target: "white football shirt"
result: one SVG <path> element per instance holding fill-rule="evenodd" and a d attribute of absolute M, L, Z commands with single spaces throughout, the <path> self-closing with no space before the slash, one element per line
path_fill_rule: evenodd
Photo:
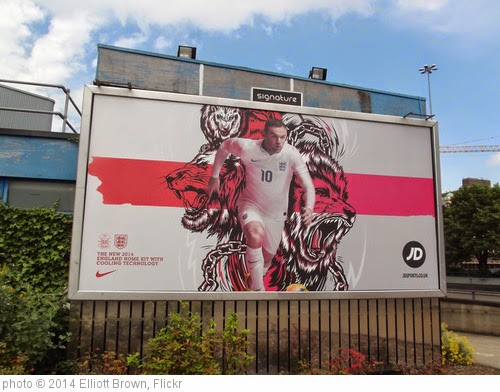
<path fill-rule="evenodd" d="M 262 146 L 263 140 L 257 140 L 238 138 L 232 138 L 223 142 L 216 156 L 212 173 L 212 177 L 218 177 L 223 163 L 229 154 L 239 157 L 245 168 L 245 187 L 238 200 L 238 205 L 247 204 L 255 205 L 268 217 L 273 219 L 284 220 L 287 214 L 290 184 L 294 174 L 298 176 L 301 184 L 305 191 L 306 206 L 313 211 L 315 199 L 315 190 L 307 168 L 298 150 L 286 143 L 280 152 L 270 155 Z"/>

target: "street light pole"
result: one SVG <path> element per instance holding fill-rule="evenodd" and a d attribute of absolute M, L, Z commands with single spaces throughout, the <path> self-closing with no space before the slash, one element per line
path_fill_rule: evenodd
<path fill-rule="evenodd" d="M 419 72 L 422 74 L 427 74 L 428 80 L 428 91 L 429 97 L 430 115 L 432 115 L 432 105 L 431 90 L 430 75 L 433 71 L 437 71 L 438 69 L 436 65 L 435 64 L 429 65 L 425 64 L 422 68 L 419 68 Z"/>

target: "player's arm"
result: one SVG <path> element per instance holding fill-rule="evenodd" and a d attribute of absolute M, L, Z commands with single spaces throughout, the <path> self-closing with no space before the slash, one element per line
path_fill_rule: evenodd
<path fill-rule="evenodd" d="M 226 139 L 221 145 L 217 151 L 212 169 L 211 175 L 209 179 L 207 190 L 208 198 L 210 200 L 213 194 L 219 192 L 220 184 L 219 174 L 226 159 L 231 154 L 238 156 L 241 154 L 242 146 L 240 139 Z"/>
<path fill-rule="evenodd" d="M 306 225 L 310 225 L 312 221 L 313 214 L 315 202 L 315 188 L 308 170 L 299 153 L 297 152 L 298 157 L 295 160 L 294 173 L 298 178 L 301 185 L 304 190 L 305 206 L 302 210 L 302 217 Z"/>

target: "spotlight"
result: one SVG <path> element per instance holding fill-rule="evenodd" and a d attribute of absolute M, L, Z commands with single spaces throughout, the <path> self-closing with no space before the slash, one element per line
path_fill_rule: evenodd
<path fill-rule="evenodd" d="M 309 73 L 309 78 L 319 80 L 326 80 L 327 73 L 327 69 L 326 68 L 312 67 L 312 68 Z"/>
<path fill-rule="evenodd" d="M 196 47 L 185 46 L 179 45 L 178 48 L 177 57 L 181 57 L 185 58 L 196 59 Z"/>
<path fill-rule="evenodd" d="M 422 74 L 428 73 L 429 74 L 433 72 L 438 70 L 437 66 L 435 64 L 429 65 L 425 64 L 422 68 L 419 68 L 419 72 Z"/>
<path fill-rule="evenodd" d="M 430 115 L 432 115 L 432 108 L 431 89 L 430 74 L 434 71 L 438 71 L 438 67 L 434 64 L 430 65 L 426 64 L 422 67 L 418 69 L 421 74 L 427 74 L 428 83 L 429 101 Z"/>

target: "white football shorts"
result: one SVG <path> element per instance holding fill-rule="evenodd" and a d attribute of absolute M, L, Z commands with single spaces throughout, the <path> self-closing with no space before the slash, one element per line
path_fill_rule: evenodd
<path fill-rule="evenodd" d="M 242 229 L 249 223 L 255 221 L 261 223 L 265 231 L 265 236 L 263 244 L 263 248 L 270 254 L 275 254 L 281 241 L 285 221 L 268 218 L 264 214 L 259 208 L 254 205 L 246 203 L 238 206 L 238 218 Z"/>

